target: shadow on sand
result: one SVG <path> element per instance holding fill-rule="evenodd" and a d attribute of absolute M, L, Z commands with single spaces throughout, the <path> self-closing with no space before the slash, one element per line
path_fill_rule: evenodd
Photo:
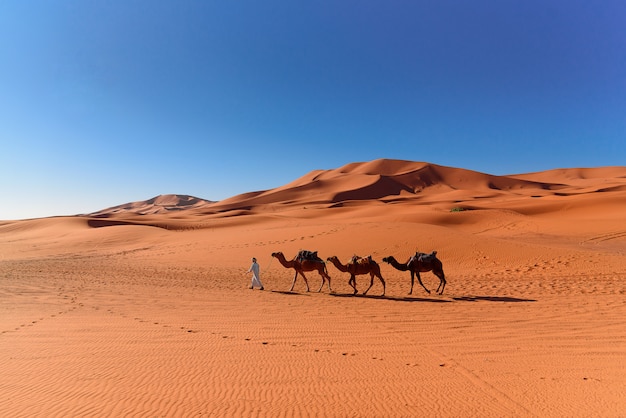
<path fill-rule="evenodd" d="M 519 298 L 506 296 L 459 296 L 447 298 L 443 297 L 413 297 L 409 296 L 403 297 L 373 295 L 369 295 L 346 293 L 337 293 L 333 292 L 328 294 L 329 296 L 341 298 L 359 298 L 372 299 L 387 300 L 399 302 L 424 302 L 435 303 L 466 302 L 479 302 L 483 301 L 492 302 L 517 303 L 522 302 L 529 303 L 538 301 L 534 299 Z M 270 292 L 286 295 L 311 296 L 312 293 L 318 293 L 314 292 L 304 293 L 292 291 L 287 291 L 273 290 Z"/>
<path fill-rule="evenodd" d="M 444 303 L 448 303 L 452 301 L 447 299 L 431 298 L 409 297 L 395 297 L 391 296 L 369 295 L 346 293 L 331 293 L 330 296 L 338 297 L 355 298 L 378 299 L 384 300 L 388 300 L 400 302 L 421 302 Z"/>
<path fill-rule="evenodd" d="M 460 297 L 453 297 L 452 299 L 456 301 L 462 301 L 475 302 L 480 301 L 501 302 L 535 302 L 538 300 L 532 299 L 528 299 L 511 297 L 503 296 L 464 296 Z"/>
<path fill-rule="evenodd" d="M 293 295 L 306 296 L 310 296 L 310 292 L 308 293 L 303 293 L 292 291 L 286 291 L 272 290 L 269 292 L 273 293 L 277 293 L 287 295 Z"/>

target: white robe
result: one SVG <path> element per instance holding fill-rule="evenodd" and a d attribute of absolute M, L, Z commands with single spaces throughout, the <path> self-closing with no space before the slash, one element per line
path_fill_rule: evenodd
<path fill-rule="evenodd" d="M 258 263 L 254 262 L 253 262 L 248 272 L 252 272 L 253 273 L 251 282 L 251 286 L 254 287 L 259 287 L 259 288 L 263 287 L 263 286 L 260 280 L 260 268 Z"/>

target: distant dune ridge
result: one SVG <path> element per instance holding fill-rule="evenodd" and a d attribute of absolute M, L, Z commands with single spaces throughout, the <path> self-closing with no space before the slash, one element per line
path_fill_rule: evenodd
<path fill-rule="evenodd" d="M 156 196 L 147 200 L 127 203 L 104 209 L 89 214 L 89 216 L 104 216 L 112 214 L 128 213 L 145 214 L 155 214 L 166 213 L 205 206 L 214 203 L 214 202 L 188 195 L 170 194 Z"/>
<path fill-rule="evenodd" d="M 498 176 L 475 171 L 421 162 L 385 159 L 375 161 L 351 163 L 337 169 L 313 171 L 285 185 L 269 190 L 244 193 L 217 202 L 186 195 L 163 195 L 144 201 L 127 203 L 98 211 L 88 216 L 102 216 L 130 214 L 158 214 L 185 211 L 210 214 L 232 211 L 248 211 L 256 208 L 272 206 L 272 211 L 304 205 L 334 207 L 359 202 L 375 201 L 385 203 L 398 203 L 464 205 L 466 209 L 483 205 L 481 200 L 499 197 L 505 200 L 513 198 L 558 196 L 626 190 L 626 167 L 572 168 L 525 174 Z"/>
<path fill-rule="evenodd" d="M 420 162 L 381 159 L 311 172 L 277 188 L 240 194 L 218 202 L 185 195 L 164 195 L 112 207 L 91 214 L 0 222 L 0 410 L 3 416 L 264 416 L 401 417 L 411 416 L 464 417 L 622 417 L 626 408 L 626 167 L 572 168 L 502 176 Z M 386 284 L 376 278 L 368 295 L 369 274 L 355 276 L 356 296 L 349 275 L 329 261 L 324 265 L 333 285 L 319 289 L 322 282 L 317 272 L 306 273 L 311 290 L 272 254 L 281 251 L 289 261 L 302 249 L 316 251 L 323 261 L 335 256 L 344 266 L 353 256 L 372 257 Z M 434 294 L 441 281 L 431 272 L 423 272 L 410 295 L 410 274 L 382 261 L 389 256 L 405 263 L 416 252 L 436 251 L 446 276 L 445 292 Z M 251 257 L 257 258 L 265 291 L 249 290 Z"/>

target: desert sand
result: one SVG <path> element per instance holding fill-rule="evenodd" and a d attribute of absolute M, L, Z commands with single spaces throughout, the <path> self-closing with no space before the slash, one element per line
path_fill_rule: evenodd
<path fill-rule="evenodd" d="M 170 195 L 107 209 L 94 214 L 0 222 L 0 414 L 4 416 L 288 416 L 376 417 L 417 416 L 542 416 L 626 416 L 626 167 L 573 168 L 506 176 L 497 176 L 419 162 L 378 160 L 307 174 L 279 188 L 236 196 L 220 202 Z M 289 293 L 294 273 L 270 256 L 278 250 L 291 259 L 300 249 L 315 250 L 323 259 L 335 255 L 345 263 L 354 255 L 373 256 L 386 282 L 385 297 L 377 279 L 366 297 L 361 294 L 369 286 L 370 276 L 356 276 L 359 294 L 353 297 L 348 275 L 327 262 L 333 292 L 320 288 L 320 275 L 307 273 L 311 293 L 299 277 Z M 381 261 L 390 254 L 403 263 L 417 251 L 435 251 L 442 262 L 448 283 L 442 296 L 434 293 L 440 281 L 430 272 L 420 274 L 430 294 L 417 284 L 409 296 L 410 275 Z M 251 256 L 258 259 L 265 291 L 248 289 Z"/>

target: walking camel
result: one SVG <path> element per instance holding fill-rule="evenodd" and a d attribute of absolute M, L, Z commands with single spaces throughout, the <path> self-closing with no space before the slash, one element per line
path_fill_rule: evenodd
<path fill-rule="evenodd" d="M 437 252 L 433 251 L 432 253 L 428 254 L 418 252 L 414 255 L 410 257 L 406 263 L 400 263 L 392 256 L 384 257 L 383 261 L 388 263 L 399 271 L 410 271 L 411 275 L 411 287 L 409 293 L 410 296 L 413 290 L 415 274 L 417 278 L 420 285 L 430 294 L 430 290 L 425 287 L 421 280 L 420 272 L 426 272 L 431 271 L 439 278 L 440 282 L 436 292 L 441 295 L 443 293 L 446 283 L 446 281 L 441 261 L 436 256 Z"/>
<path fill-rule="evenodd" d="M 313 258 L 299 259 L 298 257 L 294 257 L 294 259 L 287 261 L 283 253 L 281 252 L 275 252 L 270 255 L 276 258 L 286 268 L 294 268 L 295 273 L 291 287 L 289 291 L 293 291 L 293 290 L 298 274 L 302 276 L 306 285 L 306 291 L 310 292 L 308 281 L 304 273 L 304 272 L 317 271 L 321 277 L 322 281 L 318 293 L 322 290 L 324 284 L 327 279 L 329 292 L 332 292 L 331 285 L 331 278 L 328 274 L 324 261 L 318 258 Z"/>
<path fill-rule="evenodd" d="M 386 284 L 381 274 L 379 265 L 371 257 L 363 258 L 357 256 L 353 256 L 350 262 L 345 265 L 342 264 L 336 256 L 331 256 L 326 260 L 331 262 L 339 271 L 350 273 L 350 279 L 348 283 L 354 290 L 354 294 L 357 294 L 356 281 L 355 276 L 360 275 L 369 274 L 371 279 L 370 284 L 366 291 L 364 291 L 362 295 L 366 295 L 373 285 L 374 277 L 378 277 L 383 286 L 383 292 L 381 296 L 385 295 Z"/>

